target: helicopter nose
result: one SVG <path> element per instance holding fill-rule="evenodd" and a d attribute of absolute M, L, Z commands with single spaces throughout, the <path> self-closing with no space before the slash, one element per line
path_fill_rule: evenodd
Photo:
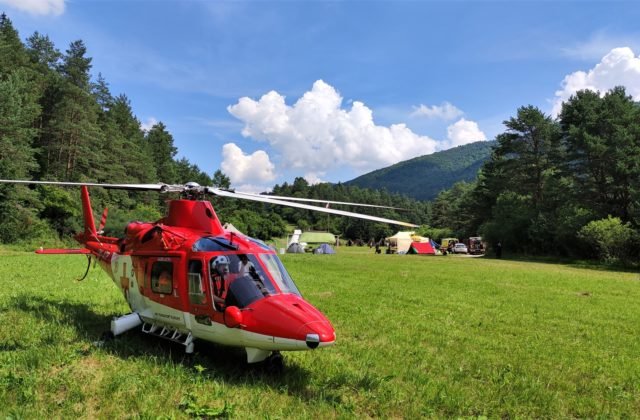
<path fill-rule="evenodd" d="M 245 322 L 245 329 L 266 335 L 273 336 L 275 340 L 281 339 L 288 340 L 293 340 L 305 348 L 313 349 L 334 344 L 335 340 L 335 332 L 332 325 L 322 313 L 303 299 L 295 295 L 276 295 L 254 302 L 251 306 L 251 310 L 247 313 L 248 317 Z"/>

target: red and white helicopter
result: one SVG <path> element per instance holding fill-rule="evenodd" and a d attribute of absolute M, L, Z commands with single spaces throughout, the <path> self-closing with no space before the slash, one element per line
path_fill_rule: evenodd
<path fill-rule="evenodd" d="M 307 350 L 334 345 L 336 338 L 335 331 L 329 320 L 317 309 L 304 299 L 274 250 L 261 241 L 223 228 L 210 202 L 203 198 L 208 194 L 288 206 L 416 228 L 413 224 L 378 217 L 294 202 L 299 201 L 357 205 L 361 204 L 262 195 L 237 192 L 190 183 L 183 185 L 151 184 L 117 184 L 0 180 L 4 183 L 23 184 L 43 184 L 80 187 L 85 230 L 74 237 L 83 247 L 76 249 L 40 249 L 38 254 L 83 254 L 103 268 L 122 292 L 132 312 L 111 321 L 111 333 L 115 336 L 142 325 L 142 332 L 183 344 L 187 353 L 193 353 L 196 339 L 245 348 L 248 363 L 266 361 L 280 369 L 283 363 L 279 351 Z M 88 189 L 95 186 L 101 188 L 179 193 L 182 197 L 168 201 L 168 215 L 155 222 L 132 222 L 127 225 L 124 237 L 119 238 L 101 235 L 106 217 L 106 208 L 98 231 L 95 225 Z"/>

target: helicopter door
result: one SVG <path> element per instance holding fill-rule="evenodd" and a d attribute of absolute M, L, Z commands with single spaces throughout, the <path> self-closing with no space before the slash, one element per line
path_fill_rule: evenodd
<path fill-rule="evenodd" d="M 181 301 L 181 295 L 183 291 L 179 286 L 179 272 L 180 262 L 178 258 L 161 257 L 163 258 L 151 258 L 148 265 L 148 270 L 146 280 L 149 287 L 149 294 L 147 295 L 150 299 L 149 306 L 154 312 L 154 318 L 160 321 L 175 325 L 184 325 L 183 305 Z"/>
<path fill-rule="evenodd" d="M 207 283 L 204 276 L 202 260 L 194 260 L 189 260 L 188 267 L 188 284 L 189 306 L 189 312 L 193 315 L 195 322 L 205 325 L 211 325 L 211 319 L 212 309 L 210 305 L 210 301 L 207 296 Z"/>

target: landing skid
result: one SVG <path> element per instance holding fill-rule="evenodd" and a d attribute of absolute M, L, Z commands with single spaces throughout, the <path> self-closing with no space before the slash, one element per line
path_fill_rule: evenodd
<path fill-rule="evenodd" d="M 194 339 L 191 333 L 186 334 L 178 330 L 173 328 L 152 323 L 144 322 L 142 326 L 142 332 L 174 342 L 185 346 L 185 354 L 192 354 L 194 351 Z"/>
<path fill-rule="evenodd" d="M 195 347 L 194 338 L 190 332 L 186 333 L 172 327 L 151 322 L 142 321 L 136 313 L 117 318 L 112 321 L 111 331 L 106 331 L 102 337 L 102 341 L 109 341 L 113 339 L 124 332 L 134 328 L 141 323 L 142 325 L 141 331 L 147 334 L 177 343 L 185 347 L 185 353 L 192 356 Z M 268 350 L 246 347 L 247 361 L 249 364 L 258 363 L 262 365 L 266 372 L 270 374 L 280 374 L 284 369 L 284 364 L 282 355 L 277 351 L 271 352 Z"/>

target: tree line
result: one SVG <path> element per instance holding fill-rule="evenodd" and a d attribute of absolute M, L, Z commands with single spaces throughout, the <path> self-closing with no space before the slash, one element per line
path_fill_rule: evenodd
<path fill-rule="evenodd" d="M 640 105 L 621 86 L 602 94 L 588 90 L 579 91 L 565 102 L 559 115 L 555 119 L 533 106 L 519 107 L 515 116 L 504 122 L 506 131 L 496 137 L 497 143 L 490 158 L 481 169 L 475 182 L 455 184 L 451 189 L 441 192 L 433 203 L 430 224 L 462 237 L 480 234 L 491 244 L 501 242 L 505 249 L 515 252 L 536 255 L 559 255 L 637 263 L 640 254 Z"/>

